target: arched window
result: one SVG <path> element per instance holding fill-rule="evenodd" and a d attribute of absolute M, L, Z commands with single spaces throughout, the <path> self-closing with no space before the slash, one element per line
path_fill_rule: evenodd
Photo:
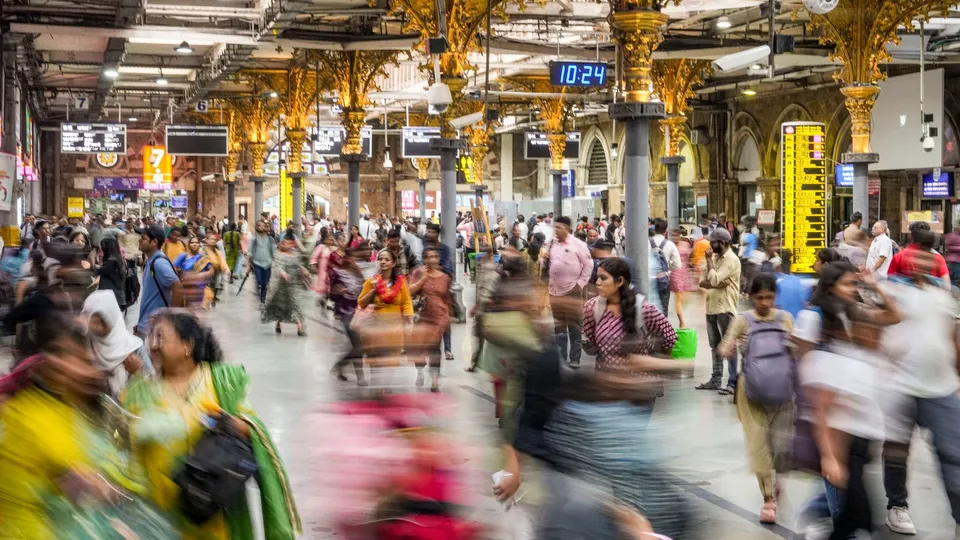
<path fill-rule="evenodd" d="M 608 172 L 607 157 L 604 148 L 599 139 L 595 139 L 591 146 L 589 157 L 587 179 L 589 185 L 604 185 L 608 183 Z"/>

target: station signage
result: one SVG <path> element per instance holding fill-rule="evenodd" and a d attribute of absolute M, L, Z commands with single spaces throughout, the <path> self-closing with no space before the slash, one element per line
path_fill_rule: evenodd
<path fill-rule="evenodd" d="M 346 135 L 345 129 L 339 125 L 330 125 L 326 126 L 318 126 L 309 130 L 311 136 L 316 135 L 316 140 L 313 141 L 313 150 L 315 154 L 324 157 L 337 157 L 341 155 L 344 142 Z M 363 150 L 363 154 L 368 157 L 372 157 L 372 128 L 361 128 L 361 142 Z"/>
<path fill-rule="evenodd" d="M 415 159 L 419 158 L 436 159 L 440 157 L 440 150 L 431 148 L 431 139 L 441 138 L 440 127 L 414 127 L 408 126 L 402 128 L 402 148 L 401 156 L 406 159 Z"/>
<path fill-rule="evenodd" d="M 158 184 L 172 184 L 172 158 L 164 146 L 150 145 L 143 146 L 143 177 L 145 183 Z"/>
<path fill-rule="evenodd" d="M 61 123 L 61 153 L 83 153 L 87 154 L 108 153 L 126 154 L 127 138 L 127 125 L 118 123 Z"/>
<path fill-rule="evenodd" d="M 142 177 L 94 177 L 93 189 L 97 191 L 136 191 L 144 188 L 144 182 Z"/>
<path fill-rule="evenodd" d="M 224 125 L 167 125 L 166 130 L 166 150 L 171 155 L 205 156 L 218 157 L 227 156 L 229 152 L 229 127 Z"/>
<path fill-rule="evenodd" d="M 550 159 L 549 143 L 546 132 L 524 132 L 524 159 L 530 160 L 541 159 Z M 581 132 L 568 132 L 564 153 L 564 159 L 579 159 L 580 155 Z"/>
<path fill-rule="evenodd" d="M 835 169 L 835 179 L 837 187 L 854 187 L 854 166 L 851 164 L 836 164 Z"/>
<path fill-rule="evenodd" d="M 607 81 L 607 64 L 603 62 L 563 61 L 551 61 L 549 65 L 551 84 L 555 86 L 588 88 L 605 86 Z"/>
<path fill-rule="evenodd" d="M 171 200 L 170 207 L 173 208 L 185 209 L 188 205 L 188 196 L 171 196 Z"/>
<path fill-rule="evenodd" d="M 921 178 L 922 198 L 950 198 L 954 197 L 954 178 L 952 172 L 938 170 L 933 173 L 924 173 Z"/>
<path fill-rule="evenodd" d="M 792 122 L 781 124 L 781 149 L 782 245 L 784 249 L 790 249 L 793 254 L 792 270 L 796 273 L 813 273 L 817 251 L 827 247 L 826 217 L 826 142 L 825 125 L 821 123 Z"/>

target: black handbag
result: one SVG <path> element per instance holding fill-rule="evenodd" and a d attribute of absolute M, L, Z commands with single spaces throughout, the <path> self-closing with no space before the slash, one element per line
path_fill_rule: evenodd
<path fill-rule="evenodd" d="M 207 431 L 196 445 L 192 453 L 174 476 L 174 481 L 180 489 L 179 500 L 180 510 L 187 519 L 196 524 L 202 524 L 223 510 L 243 500 L 246 482 L 257 472 L 257 465 L 251 443 L 239 434 L 229 417 L 220 417 L 213 428 Z"/>

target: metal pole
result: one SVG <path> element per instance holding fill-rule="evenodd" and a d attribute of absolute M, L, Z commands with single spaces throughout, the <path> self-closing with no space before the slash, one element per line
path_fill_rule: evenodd
<path fill-rule="evenodd" d="M 441 243 L 448 247 L 449 253 L 456 253 L 456 160 L 457 153 L 456 148 L 444 148 L 441 152 L 440 160 L 441 170 L 441 209 L 440 213 L 441 221 Z"/>
<path fill-rule="evenodd" d="M 854 163 L 854 182 L 853 193 L 854 197 L 853 204 L 853 208 L 854 212 L 860 212 L 863 217 L 864 224 L 870 224 L 869 211 L 869 188 L 868 190 L 869 178 L 868 163 Z"/>
<path fill-rule="evenodd" d="M 666 200 L 668 229 L 672 231 L 679 228 L 680 213 L 679 202 L 679 170 L 680 166 L 685 160 L 681 155 L 674 157 L 665 157 L 660 160 L 667 168 Z"/>
<path fill-rule="evenodd" d="M 304 173 L 295 173 L 291 175 L 292 187 L 293 211 L 293 215 L 294 229 L 300 233 L 301 237 L 304 233 L 302 225 L 302 220 L 303 206 L 302 201 L 303 179 Z"/>
<path fill-rule="evenodd" d="M 424 179 L 419 180 L 420 196 L 420 214 L 419 216 L 421 223 L 424 223 L 426 219 L 426 180 Z"/>
<path fill-rule="evenodd" d="M 355 155 L 351 154 L 340 157 L 348 162 L 348 226 L 359 226 L 360 214 L 360 165 L 362 161 L 366 159 L 364 155 Z"/>
<path fill-rule="evenodd" d="M 235 209 L 236 205 L 236 181 L 232 181 L 227 183 L 227 187 L 228 221 L 235 224 L 236 221 Z"/>
<path fill-rule="evenodd" d="M 561 169 L 555 169 L 550 171 L 552 179 L 553 205 L 553 211 L 555 218 L 563 215 L 562 206 L 563 195 L 562 176 L 565 171 Z"/>
<path fill-rule="evenodd" d="M 649 294 L 649 272 L 647 272 L 648 246 L 649 182 L 650 161 L 649 154 L 649 121 L 645 118 L 632 118 L 627 120 L 625 128 L 625 165 L 624 170 L 625 200 L 624 225 L 626 229 L 625 239 L 627 256 L 633 260 L 640 276 L 635 280 L 643 294 Z"/>
<path fill-rule="evenodd" d="M 263 209 L 263 184 L 265 180 L 263 177 L 251 177 L 250 179 L 254 185 L 254 211 L 253 222 L 256 223 L 260 220 Z"/>

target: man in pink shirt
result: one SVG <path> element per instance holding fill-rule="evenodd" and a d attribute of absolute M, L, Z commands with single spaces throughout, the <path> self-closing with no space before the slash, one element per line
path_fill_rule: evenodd
<path fill-rule="evenodd" d="M 571 221 L 569 217 L 562 216 L 554 219 L 555 229 L 555 237 L 542 251 L 541 265 L 549 266 L 549 291 L 551 308 L 555 322 L 555 335 L 562 360 L 569 361 L 570 368 L 579 368 L 582 346 L 583 291 L 592 276 L 593 264 L 589 250 L 586 244 L 572 235 Z"/>

